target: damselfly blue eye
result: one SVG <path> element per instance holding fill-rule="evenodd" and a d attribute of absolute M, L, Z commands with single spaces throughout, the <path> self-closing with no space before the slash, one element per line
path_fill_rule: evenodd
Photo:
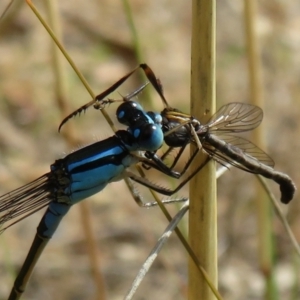
<path fill-rule="evenodd" d="M 136 102 L 132 101 L 126 101 L 121 104 L 118 108 L 116 112 L 117 118 L 120 123 L 129 126 L 133 125 L 133 122 L 136 122 L 139 117 L 140 116 L 145 114 L 141 105 Z"/>

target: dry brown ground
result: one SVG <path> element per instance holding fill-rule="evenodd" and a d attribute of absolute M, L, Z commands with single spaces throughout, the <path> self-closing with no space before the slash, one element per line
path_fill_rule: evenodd
<path fill-rule="evenodd" d="M 51 40 L 44 29 L 28 7 L 24 3 L 7 24 L 0 29 L 0 195 L 28 182 L 48 171 L 50 163 L 70 150 L 57 132 L 57 127 L 62 117 L 54 103 L 54 81 L 51 59 Z M 289 174 L 298 183 L 300 179 L 297 169 L 300 145 L 299 140 L 300 20 L 300 6 L 297 0 L 280 1 L 260 1 L 257 27 L 262 56 L 265 106 L 264 126 L 267 151 L 276 163 L 276 168 Z M 90 200 L 94 230 L 97 239 L 102 271 L 106 280 L 108 299 L 121 299 L 142 263 L 167 224 L 159 209 L 143 210 L 138 208 L 125 188 L 124 183 L 112 183 L 101 193 Z M 136 65 L 132 53 L 130 33 L 121 1 L 78 1 L 61 1 L 59 6 L 65 47 L 96 92 L 102 91 Z M 230 170 L 219 182 L 218 190 L 219 204 L 219 216 L 220 290 L 226 299 L 263 299 L 263 278 L 259 271 L 257 251 L 257 232 L 254 196 L 254 177 L 239 170 Z M 165 93 L 171 105 L 189 111 L 189 90 L 191 7 L 187 1 L 151 1 L 131 0 L 132 7 L 145 61 L 154 69 L 164 84 Z M 61 225 L 39 262 L 28 287 L 25 299 L 93 299 L 95 287 L 91 277 L 78 208 L 74 207 Z M 249 96 L 243 20 L 242 1 L 218 1 L 217 26 L 217 94 L 218 106 L 228 102 L 249 100 Z M 186 281 L 186 254 L 176 237 L 172 237 L 141 287 L 135 299 L 183 299 Z M 5 300 L 13 281 L 14 271 L 22 262 L 31 242 L 42 211 L 9 229 L 1 237 L 0 258 L 0 298 Z M 295 259 L 282 225 L 274 218 L 274 234 L 277 251 L 276 271 L 280 299 L 287 299 L 295 279 L 293 270 Z M 87 116 L 73 121 L 82 144 L 111 135 L 111 131 L 99 113 L 91 110 Z M 70 108 L 75 108 L 89 100 L 89 96 L 66 62 Z M 298 214 L 300 210 L 299 198 L 298 194 L 289 206 L 287 214 L 296 237 L 300 240 L 299 221 Z M 271 190 L 278 196 L 278 186 L 270 181 Z M 0 8 L 1 13 L 9 1 L 1 1 Z M 162 106 L 158 99 L 154 106 L 158 111 Z M 44 6 L 39 4 L 39 9 L 46 15 Z M 187 195 L 187 190 L 182 190 L 179 195 Z"/>

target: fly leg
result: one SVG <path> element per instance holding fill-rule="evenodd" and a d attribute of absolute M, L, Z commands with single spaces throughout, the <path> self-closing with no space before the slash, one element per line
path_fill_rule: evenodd
<path fill-rule="evenodd" d="M 62 127 L 68 120 L 85 111 L 91 106 L 96 106 L 96 110 L 100 108 L 98 108 L 100 102 L 109 95 L 113 92 L 127 80 L 136 70 L 140 68 L 140 66 L 139 66 L 124 76 L 111 86 L 107 89 L 98 95 L 92 100 L 82 106 L 73 112 L 63 119 L 63 120 L 60 124 L 58 130 L 59 132 Z M 109 104 L 110 100 L 106 100 L 109 102 L 106 104 Z"/>
<path fill-rule="evenodd" d="M 94 106 L 95 109 L 101 109 L 106 105 L 115 102 L 122 101 L 126 101 L 140 93 L 144 89 L 148 83 L 145 84 L 136 90 L 132 93 L 128 95 L 121 100 L 115 100 L 109 99 L 105 100 L 105 98 L 113 92 L 119 87 L 135 72 L 140 68 L 143 70 L 146 76 L 161 98 L 166 107 L 170 107 L 169 106 L 163 94 L 162 90 L 162 86 L 152 70 L 147 64 L 141 64 L 129 73 L 128 73 L 107 89 L 101 93 L 97 95 L 94 99 L 85 104 L 73 112 L 63 119 L 59 126 L 58 131 L 60 131 L 63 125 L 70 119 L 74 117 L 87 110 L 90 106 Z"/>

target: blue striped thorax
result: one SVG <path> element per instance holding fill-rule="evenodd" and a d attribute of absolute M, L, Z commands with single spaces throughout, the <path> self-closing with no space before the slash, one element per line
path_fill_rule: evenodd
<path fill-rule="evenodd" d="M 109 138 L 95 143 L 80 149 L 66 156 L 65 158 L 57 160 L 51 167 L 51 171 L 56 175 L 58 186 L 56 190 L 56 196 L 57 202 L 62 202 L 71 205 L 101 191 L 107 184 L 113 181 L 120 180 L 119 175 L 128 167 L 138 161 L 129 153 L 129 148 L 136 150 L 135 141 L 130 133 L 126 131 L 118 131 L 115 136 Z"/>

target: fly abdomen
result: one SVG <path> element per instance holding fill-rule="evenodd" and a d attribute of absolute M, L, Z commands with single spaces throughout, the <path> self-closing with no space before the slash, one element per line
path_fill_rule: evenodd
<path fill-rule="evenodd" d="M 236 162 L 237 166 L 240 165 L 244 167 L 243 169 L 245 169 L 249 172 L 253 173 L 257 173 L 257 172 L 261 166 L 261 163 L 256 159 L 247 154 L 242 150 L 240 148 L 230 144 L 223 140 L 222 140 L 215 136 L 211 134 L 207 133 L 205 137 L 205 140 L 211 145 L 215 147 L 218 151 L 223 153 L 231 159 L 231 160 Z"/>
<path fill-rule="evenodd" d="M 294 183 L 291 178 L 287 175 L 283 173 L 273 170 L 274 173 L 272 179 L 277 183 L 280 185 L 281 197 L 281 202 L 285 204 L 288 204 L 292 199 L 296 190 L 296 187 Z"/>
<path fill-rule="evenodd" d="M 260 164 L 255 173 L 260 175 L 266 178 L 271 179 L 276 182 L 280 186 L 281 196 L 281 202 L 285 204 L 288 204 L 292 199 L 296 190 L 295 184 L 293 182 L 291 178 L 287 175 L 281 172 L 277 171 L 272 168 L 261 163 Z"/>
<path fill-rule="evenodd" d="M 280 186 L 281 196 L 281 202 L 285 204 L 289 203 L 292 199 L 294 195 L 296 189 L 295 185 L 292 180 L 289 176 L 283 173 L 279 172 L 275 170 L 270 166 L 266 165 L 255 157 L 248 154 L 238 147 L 231 144 L 230 143 L 220 139 L 214 135 L 207 133 L 203 140 L 218 150 L 218 153 L 223 153 L 222 160 L 230 162 L 233 165 L 243 170 L 247 171 L 251 173 L 258 174 L 266 178 L 274 180 Z"/>

